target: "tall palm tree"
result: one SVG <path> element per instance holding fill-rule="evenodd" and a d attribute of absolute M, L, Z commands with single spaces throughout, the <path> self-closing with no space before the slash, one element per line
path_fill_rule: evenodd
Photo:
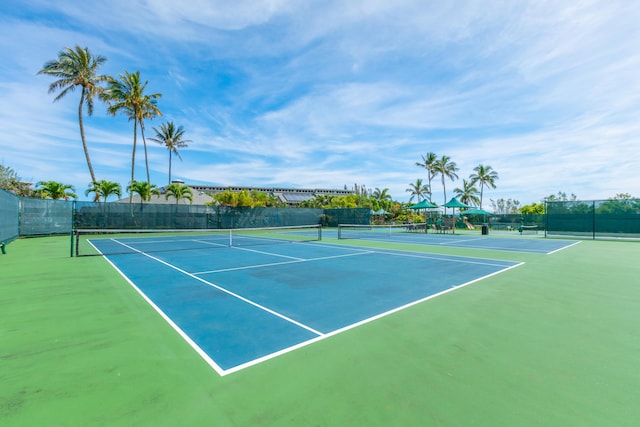
<path fill-rule="evenodd" d="M 430 152 L 422 156 L 422 162 L 416 162 L 417 166 L 425 168 L 427 170 L 428 184 L 429 191 L 428 194 L 430 203 L 431 201 L 431 180 L 438 174 L 436 167 L 438 159 L 436 153 Z"/>
<path fill-rule="evenodd" d="M 87 196 L 91 193 L 95 193 L 95 201 L 100 201 L 101 197 L 106 204 L 106 202 L 109 196 L 115 195 L 121 197 L 122 192 L 122 188 L 119 183 L 105 180 L 102 180 L 91 183 L 85 193 Z"/>
<path fill-rule="evenodd" d="M 173 183 L 165 187 L 165 199 L 168 200 L 170 196 L 176 198 L 176 204 L 178 204 L 180 199 L 188 199 L 192 204 L 193 200 L 193 193 L 190 187 L 186 185 L 177 183 Z"/>
<path fill-rule="evenodd" d="M 410 192 L 411 196 L 409 200 L 411 202 L 414 196 L 418 196 L 418 204 L 421 200 L 421 198 L 425 197 L 426 194 L 430 194 L 430 190 L 428 186 L 423 183 L 422 179 L 418 178 L 415 183 L 410 183 L 410 188 L 408 188 L 404 191 Z"/>
<path fill-rule="evenodd" d="M 129 184 L 128 188 L 127 188 L 131 196 L 135 193 L 139 195 L 141 199 L 141 204 L 146 201 L 150 201 L 153 194 L 154 195 L 160 195 L 159 190 L 155 184 L 150 184 L 145 181 L 134 181 Z"/>
<path fill-rule="evenodd" d="M 478 196 L 478 190 L 473 182 L 462 179 L 463 187 L 454 189 L 456 196 L 462 203 L 469 205 L 476 206 L 479 204 L 480 200 Z"/>
<path fill-rule="evenodd" d="M 498 174 L 491 166 L 485 166 L 481 164 L 474 168 L 475 173 L 470 176 L 472 184 L 480 183 L 480 207 L 482 210 L 483 190 L 485 185 L 495 189 L 496 187 L 495 181 L 499 179 Z"/>
<path fill-rule="evenodd" d="M 111 80 L 104 93 L 104 97 L 109 104 L 108 112 L 113 115 L 119 112 L 128 115 L 129 121 L 134 121 L 134 131 L 132 157 L 131 182 L 135 182 L 135 158 L 137 142 L 137 126 L 140 125 L 145 149 L 145 158 L 147 177 L 147 184 L 151 186 L 150 181 L 146 145 L 146 141 L 144 137 L 144 119 L 151 119 L 162 114 L 157 105 L 157 101 L 162 95 L 157 93 L 148 95 L 144 93 L 148 83 L 148 81 L 141 83 L 139 70 L 132 74 L 126 71 L 122 74 L 119 74 L 120 80 Z"/>
<path fill-rule="evenodd" d="M 454 161 L 453 163 L 449 156 L 444 155 L 438 160 L 437 160 L 434 168 L 437 174 L 441 176 L 444 193 L 444 203 L 447 202 L 445 178 L 451 179 L 452 181 L 458 178 L 457 172 L 459 169 Z"/>
<path fill-rule="evenodd" d="M 107 60 L 103 56 L 91 54 L 88 49 L 76 45 L 75 49 L 65 48 L 59 52 L 57 59 L 46 62 L 43 67 L 37 74 L 46 74 L 59 79 L 50 84 L 48 92 L 52 93 L 60 90 L 59 94 L 54 98 L 54 102 L 60 100 L 78 87 L 82 89 L 78 109 L 78 118 L 81 138 L 85 156 L 91 177 L 92 183 L 96 180 L 85 137 L 83 121 L 83 104 L 86 104 L 88 116 L 93 115 L 93 97 L 101 94 L 103 89 L 99 84 L 109 82 L 111 77 L 97 74 L 98 68 Z"/>
<path fill-rule="evenodd" d="M 72 198 L 76 199 L 75 188 L 71 185 L 58 182 L 54 181 L 41 181 L 36 184 L 36 191 L 44 198 L 48 198 L 56 200 L 61 199 L 68 200 Z"/>
<path fill-rule="evenodd" d="M 177 149 L 188 147 L 187 143 L 193 141 L 182 139 L 184 135 L 184 130 L 182 126 L 176 127 L 173 122 L 169 122 L 161 124 L 160 129 L 152 128 L 156 133 L 156 138 L 149 138 L 153 141 L 163 145 L 169 150 L 169 184 L 171 184 L 172 154 L 173 152 L 181 161 L 182 159 Z"/>

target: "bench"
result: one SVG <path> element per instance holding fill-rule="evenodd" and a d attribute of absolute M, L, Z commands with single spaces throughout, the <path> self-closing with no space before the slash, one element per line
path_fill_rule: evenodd
<path fill-rule="evenodd" d="M 432 225 L 434 232 L 439 233 L 446 233 L 449 231 L 453 230 L 453 226 L 455 223 L 455 219 L 449 218 L 443 218 L 442 221 L 436 222 L 436 223 Z"/>

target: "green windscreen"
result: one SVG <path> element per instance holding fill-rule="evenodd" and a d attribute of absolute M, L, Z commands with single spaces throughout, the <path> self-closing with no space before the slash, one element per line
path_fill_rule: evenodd
<path fill-rule="evenodd" d="M 640 199 L 625 199 L 623 200 L 575 201 L 546 202 L 547 220 L 547 234 L 552 235 L 567 235 L 591 237 L 595 238 L 600 237 L 640 238 Z"/>
<path fill-rule="evenodd" d="M 19 233 L 19 198 L 16 196 L 6 191 L 0 189 L 0 243 L 7 243 L 18 237 Z"/>

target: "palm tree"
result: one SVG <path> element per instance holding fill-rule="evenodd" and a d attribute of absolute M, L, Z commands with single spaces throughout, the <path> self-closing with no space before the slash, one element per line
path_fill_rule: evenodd
<path fill-rule="evenodd" d="M 372 197 L 377 200 L 382 201 L 387 201 L 392 199 L 391 195 L 389 194 L 388 193 L 389 189 L 387 188 L 382 189 L 382 190 L 376 187 L 372 194 Z"/>
<path fill-rule="evenodd" d="M 168 122 L 161 125 L 159 130 L 155 128 L 152 129 L 156 132 L 156 138 L 151 138 L 149 139 L 163 145 L 169 150 L 169 184 L 171 184 L 171 175 L 172 153 L 175 153 L 178 158 L 182 160 L 177 148 L 183 148 L 188 146 L 187 144 L 191 140 L 182 139 L 184 135 L 184 130 L 182 126 L 176 127 L 173 122 Z"/>
<path fill-rule="evenodd" d="M 54 102 L 60 100 L 70 92 L 74 91 L 77 87 L 81 87 L 81 95 L 78 107 L 78 116 L 81 139 L 92 182 L 97 181 L 90 158 L 85 136 L 83 121 L 83 104 L 87 105 L 87 113 L 90 117 L 93 113 L 93 97 L 102 94 L 103 89 L 99 84 L 111 81 L 111 77 L 97 74 L 98 68 L 106 61 L 105 57 L 98 55 L 92 55 L 86 47 L 83 49 L 76 45 L 75 49 L 65 48 L 59 52 L 57 59 L 46 62 L 43 67 L 37 74 L 45 74 L 59 78 L 49 86 L 49 94 L 61 90 L 58 95 L 54 98 Z"/>
<path fill-rule="evenodd" d="M 422 200 L 420 199 L 426 195 L 424 194 L 430 194 L 430 190 L 428 186 L 423 184 L 422 178 L 421 180 L 420 178 L 416 180 L 416 183 L 411 183 L 409 188 L 404 191 L 410 192 L 411 196 L 409 200 L 411 202 L 414 196 L 418 196 L 418 203 Z"/>
<path fill-rule="evenodd" d="M 130 121 L 134 121 L 134 132 L 132 158 L 131 183 L 135 182 L 135 157 L 137 142 L 137 126 L 140 125 L 145 149 L 145 158 L 147 177 L 147 183 L 150 187 L 150 181 L 146 145 L 146 141 L 144 137 L 144 120 L 163 115 L 157 106 L 157 99 L 161 97 L 161 94 L 152 94 L 148 95 L 144 94 L 148 81 L 141 83 L 139 70 L 132 74 L 126 71 L 122 74 L 119 74 L 121 80 L 111 80 L 104 94 L 104 98 L 109 102 L 108 112 L 114 116 L 118 111 L 128 115 Z"/>
<path fill-rule="evenodd" d="M 188 199 L 192 204 L 193 200 L 193 193 L 190 187 L 186 185 L 177 183 L 173 183 L 165 187 L 165 199 L 168 200 L 170 196 L 176 198 L 176 204 L 178 204 L 180 199 Z"/>
<path fill-rule="evenodd" d="M 436 166 L 438 160 L 436 153 L 430 152 L 422 156 L 423 162 L 416 162 L 417 166 L 425 168 L 427 170 L 428 184 L 429 192 L 428 190 L 429 199 L 431 203 L 431 180 L 436 176 L 438 172 Z"/>
<path fill-rule="evenodd" d="M 91 193 L 95 194 L 95 201 L 99 202 L 101 197 L 106 204 L 106 202 L 108 197 L 114 195 L 121 197 L 122 191 L 121 185 L 118 183 L 105 180 L 99 180 L 101 181 L 94 182 L 90 184 L 88 189 L 85 191 L 85 195 L 89 195 Z"/>
<path fill-rule="evenodd" d="M 155 184 L 150 184 L 145 181 L 134 181 L 129 184 L 128 188 L 127 188 L 131 196 L 135 193 L 140 195 L 141 200 L 141 204 L 145 201 L 150 201 L 152 195 L 160 195 L 159 190 Z"/>
<path fill-rule="evenodd" d="M 60 183 L 55 181 L 41 181 L 36 184 L 36 191 L 44 198 L 48 198 L 56 200 L 61 199 L 68 200 L 72 198 L 76 199 L 75 189 L 72 185 Z"/>
<path fill-rule="evenodd" d="M 471 183 L 475 185 L 476 183 L 480 182 L 480 207 L 482 210 L 483 190 L 485 185 L 495 189 L 496 187 L 495 181 L 499 178 L 497 172 L 493 170 L 491 166 L 485 166 L 481 164 L 474 168 L 475 173 L 470 176 Z"/>
<path fill-rule="evenodd" d="M 459 169 L 454 161 L 453 163 L 449 156 L 443 155 L 440 159 L 436 161 L 434 168 L 437 174 L 441 176 L 444 193 L 444 203 L 448 202 L 447 201 L 445 179 L 446 178 L 453 180 L 458 178 L 457 172 Z M 445 210 L 446 213 L 446 207 Z"/>
<path fill-rule="evenodd" d="M 454 191 L 456 193 L 456 197 L 463 203 L 470 205 L 476 206 L 479 204 L 480 200 L 478 196 L 478 191 L 473 182 L 462 179 L 463 187 L 461 188 L 455 188 Z"/>

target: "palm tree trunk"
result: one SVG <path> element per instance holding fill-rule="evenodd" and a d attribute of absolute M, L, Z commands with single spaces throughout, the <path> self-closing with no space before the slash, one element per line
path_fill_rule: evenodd
<path fill-rule="evenodd" d="M 137 122 L 138 121 L 134 120 L 134 136 L 133 143 L 132 158 L 131 179 L 131 183 L 129 184 L 133 184 L 135 180 L 135 156 L 136 152 L 137 136 Z M 132 203 L 132 199 L 133 193 L 134 192 L 130 191 L 130 203 Z"/>
<path fill-rule="evenodd" d="M 167 183 L 171 184 L 171 180 L 172 160 L 172 152 L 173 151 L 169 150 L 169 174 L 168 179 L 169 177 L 169 182 Z"/>
<path fill-rule="evenodd" d="M 84 130 L 83 121 L 82 109 L 85 98 L 85 89 L 83 88 L 78 110 L 79 121 L 80 133 L 83 146 L 84 152 L 93 184 L 96 180 L 94 172 L 90 158 L 88 148 L 86 142 Z"/>
<path fill-rule="evenodd" d="M 148 159 L 146 141 L 144 133 L 144 123 L 140 120 L 141 133 L 143 140 L 144 151 L 145 157 L 146 174 L 147 178 L 147 182 L 150 186 L 150 179 L 149 170 Z"/>
<path fill-rule="evenodd" d="M 447 203 L 446 188 L 444 176 L 444 173 L 442 176 L 442 182 L 444 193 L 444 200 L 443 204 L 445 204 Z M 444 209 L 444 213 L 446 216 L 446 206 Z"/>

